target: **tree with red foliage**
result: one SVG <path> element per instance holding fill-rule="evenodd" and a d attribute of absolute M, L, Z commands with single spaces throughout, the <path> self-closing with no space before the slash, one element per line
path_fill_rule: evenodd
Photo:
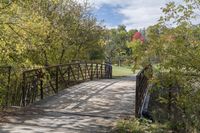
<path fill-rule="evenodd" d="M 139 40 L 143 43 L 144 43 L 145 39 L 140 32 L 136 32 L 132 37 L 132 40 L 133 42 Z"/>

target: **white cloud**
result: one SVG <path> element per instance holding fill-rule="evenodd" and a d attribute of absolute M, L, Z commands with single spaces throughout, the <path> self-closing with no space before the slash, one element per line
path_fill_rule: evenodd
<path fill-rule="evenodd" d="M 116 6 L 117 5 L 124 6 L 128 4 L 130 0 L 90 0 L 88 1 L 98 9 L 99 8 L 104 4 L 106 4 Z"/>
<path fill-rule="evenodd" d="M 165 4 L 172 0 L 89 0 L 89 1 L 92 5 L 96 7 L 96 11 L 97 10 L 102 6 L 105 4 L 112 6 L 117 6 L 116 12 L 124 16 L 123 19 L 122 24 L 126 25 L 128 29 L 133 28 L 140 28 L 147 27 L 156 23 L 159 18 L 162 14 L 162 12 L 160 8 L 165 6 Z M 113 27 L 117 25 L 107 24 L 110 26 L 108 27 Z M 180 0 L 177 0 L 177 2 L 179 1 L 180 3 Z"/>
<path fill-rule="evenodd" d="M 147 6 L 147 5 L 142 7 L 141 5 L 141 7 L 137 7 L 134 5 L 130 5 L 129 7 L 125 8 L 121 8 L 119 11 L 119 13 L 123 15 L 126 18 L 121 22 L 124 24 L 128 26 L 128 27 L 141 28 L 146 27 L 150 25 L 155 24 L 161 15 L 161 13 L 160 6 L 153 7 L 151 6 Z"/>

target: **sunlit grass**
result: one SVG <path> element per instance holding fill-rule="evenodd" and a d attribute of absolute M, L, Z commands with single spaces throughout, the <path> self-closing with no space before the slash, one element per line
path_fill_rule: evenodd
<path fill-rule="evenodd" d="M 119 67 L 120 66 L 113 65 L 113 77 L 120 77 L 133 75 L 133 72 L 130 67 L 123 66 Z"/>

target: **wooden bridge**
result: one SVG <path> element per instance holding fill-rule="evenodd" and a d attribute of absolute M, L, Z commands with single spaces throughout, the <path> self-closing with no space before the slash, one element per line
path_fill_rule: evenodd
<path fill-rule="evenodd" d="M 116 79 L 112 79 L 112 66 L 108 64 L 84 63 L 76 63 L 72 64 L 60 65 L 25 71 L 23 72 L 21 88 L 21 100 L 14 102 L 22 106 L 26 106 L 9 116 L 5 116 L 4 121 L 0 125 L 0 133 L 46 133 L 50 132 L 57 133 L 96 133 L 111 132 L 118 119 L 123 118 L 131 117 L 135 115 L 139 116 L 143 102 L 144 95 L 147 84 L 147 79 L 144 75 L 143 70 L 137 77 L 137 86 L 136 83 L 136 76 L 134 75 L 127 77 Z M 7 95 L 5 98 L 10 97 L 8 92 Z M 6 102 L 7 104 L 11 104 L 10 102 Z"/>

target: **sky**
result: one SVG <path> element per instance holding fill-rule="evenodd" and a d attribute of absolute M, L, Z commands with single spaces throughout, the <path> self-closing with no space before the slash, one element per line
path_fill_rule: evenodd
<path fill-rule="evenodd" d="M 171 0 L 89 0 L 92 6 L 94 6 L 94 13 L 95 15 L 99 21 L 104 20 L 104 25 L 109 28 L 114 28 L 121 24 L 126 25 L 127 29 L 136 29 L 145 28 L 152 25 L 156 23 L 162 14 L 162 12 L 161 7 L 165 7 L 165 4 L 169 2 Z M 176 0 L 177 2 L 182 0 Z"/>
<path fill-rule="evenodd" d="M 115 28 L 119 25 L 125 25 L 129 31 L 129 29 L 139 29 L 146 28 L 157 23 L 160 17 L 161 15 L 162 17 L 162 12 L 161 8 L 167 6 L 165 5 L 171 1 L 173 1 L 178 4 L 183 4 L 183 0 L 86 0 L 90 3 L 94 10 L 94 14 L 96 17 L 98 21 L 103 21 L 103 25 L 104 25 L 108 28 Z M 194 24 L 200 23 L 200 21 L 199 16 L 197 20 L 193 20 Z M 77 0 L 80 1 L 86 1 L 84 0 Z"/>
<path fill-rule="evenodd" d="M 112 28 L 116 27 L 121 24 L 126 25 L 127 29 L 138 29 L 147 27 L 152 25 L 156 23 L 162 14 L 161 6 L 162 7 L 164 7 L 166 3 L 167 3 L 171 0 L 89 0 L 91 4 L 94 9 L 94 13 L 97 18 L 99 21 L 104 20 L 104 26 L 105 24 L 108 28 Z"/>

